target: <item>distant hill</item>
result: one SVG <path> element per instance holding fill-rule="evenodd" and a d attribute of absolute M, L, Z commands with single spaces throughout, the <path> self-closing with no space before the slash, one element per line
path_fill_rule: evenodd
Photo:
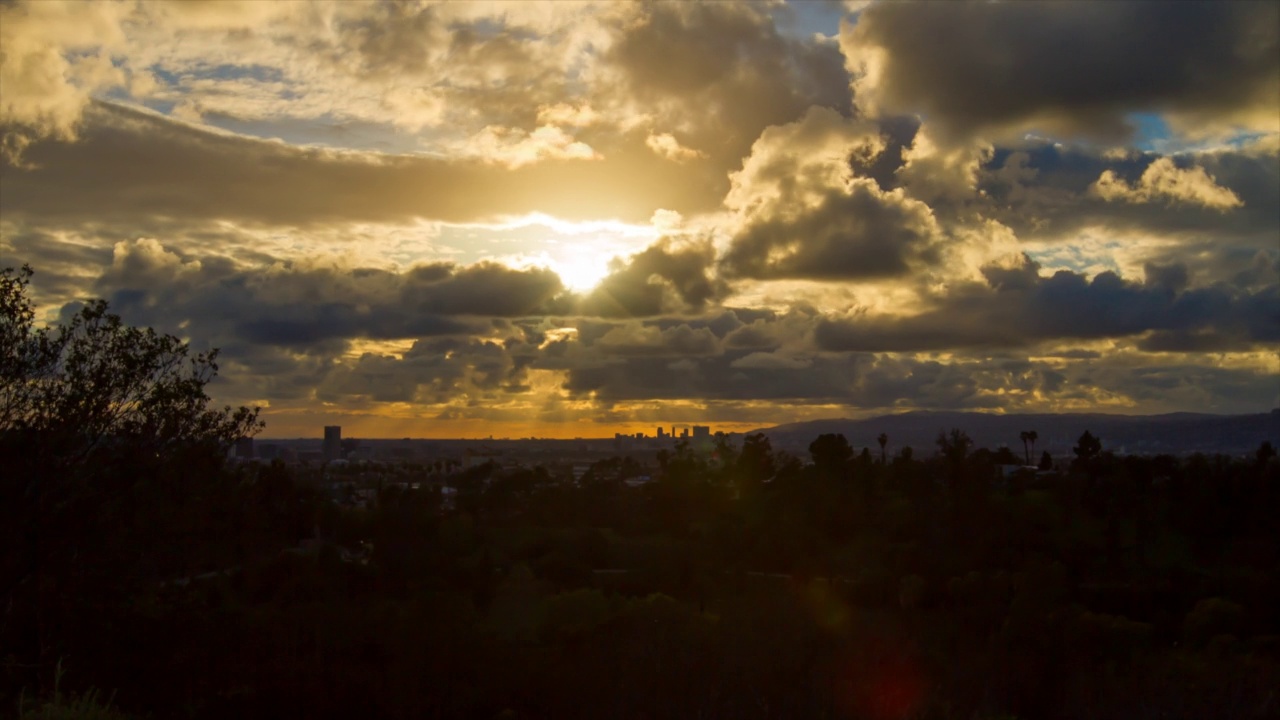
<path fill-rule="evenodd" d="M 909 445 L 919 453 L 932 454 L 938 432 L 958 427 L 973 439 L 976 447 L 996 448 L 1004 445 L 1022 454 L 1021 430 L 1037 431 L 1036 454 L 1047 450 L 1053 455 L 1069 455 L 1078 437 L 1087 430 L 1101 439 L 1104 449 L 1122 453 L 1151 454 L 1227 453 L 1235 455 L 1251 453 L 1265 440 L 1280 448 L 1280 408 L 1267 413 L 1244 415 L 1224 415 L 1181 413 L 1142 416 L 1097 414 L 998 414 L 974 412 L 910 412 L 859 420 L 847 419 L 816 420 L 760 429 L 777 448 L 803 449 L 818 435 L 841 432 L 855 449 L 867 447 L 878 453 L 877 435 L 887 433 L 890 453 Z"/>

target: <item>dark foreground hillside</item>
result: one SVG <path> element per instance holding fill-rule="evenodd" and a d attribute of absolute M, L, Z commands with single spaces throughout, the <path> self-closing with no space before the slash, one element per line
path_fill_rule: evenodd
<path fill-rule="evenodd" d="M 74 498 L 74 511 L 40 530 L 56 547 L 37 580 L 9 588 L 1 633 L 3 705 L 28 717 L 281 718 L 1268 718 L 1280 710 L 1280 578 L 1280 463 L 1266 446 L 1247 459 L 1115 456 L 1083 437 L 1072 462 L 1051 471 L 999 473 L 1009 454 L 975 450 L 958 430 L 911 454 L 855 453 L 840 435 L 819 436 L 804 459 L 779 453 L 759 434 L 701 455 L 682 445 L 649 469 L 623 459 L 599 462 L 577 482 L 558 468 L 499 469 L 491 464 L 445 475 L 435 466 L 371 465 L 335 469 L 221 464 L 214 456 L 116 457 L 81 476 L 95 492 Z M 16 468 L 23 448 L 7 443 L 3 461 Z M 23 501 L 5 496 L 6 523 Z M 20 562 L 6 543 L 6 568 Z"/>

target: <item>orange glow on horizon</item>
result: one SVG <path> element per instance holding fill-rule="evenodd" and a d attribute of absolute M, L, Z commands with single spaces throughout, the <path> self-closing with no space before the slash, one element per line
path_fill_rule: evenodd
<path fill-rule="evenodd" d="M 342 425 L 344 437 L 360 437 L 372 439 L 507 439 L 514 440 L 530 438 L 567 440 L 576 439 L 611 439 L 618 433 L 633 435 L 643 432 L 646 438 L 655 437 L 659 424 L 668 434 L 674 424 L 677 433 L 696 424 L 710 426 L 711 432 L 742 433 L 774 425 L 777 421 L 739 422 L 694 421 L 657 423 L 639 422 L 606 423 L 589 421 L 502 422 L 480 419 L 413 419 L 363 415 L 320 415 L 284 414 L 276 415 L 264 413 L 263 418 L 268 424 L 258 438 L 262 440 L 321 437 L 323 425 Z"/>

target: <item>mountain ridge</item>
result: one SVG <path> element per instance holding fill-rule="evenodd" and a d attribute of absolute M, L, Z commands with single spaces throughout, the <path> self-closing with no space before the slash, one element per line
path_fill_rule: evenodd
<path fill-rule="evenodd" d="M 1067 455 L 1082 432 L 1088 431 L 1102 440 L 1104 448 L 1122 452 L 1187 454 L 1197 452 L 1250 453 L 1266 440 L 1280 445 L 1280 408 L 1266 412 L 1240 415 L 1182 412 L 1147 415 L 1128 415 L 1105 413 L 992 413 L 968 411 L 916 411 L 888 414 L 863 419 L 835 418 L 781 424 L 752 431 L 766 435 L 779 447 L 804 447 L 820 434 L 841 433 L 856 447 L 876 448 L 879 433 L 888 434 L 890 450 L 908 445 L 918 451 L 932 448 L 938 433 L 957 428 L 966 432 L 978 447 L 1021 446 L 1021 431 L 1037 432 L 1036 453 L 1047 450 L 1053 455 Z"/>

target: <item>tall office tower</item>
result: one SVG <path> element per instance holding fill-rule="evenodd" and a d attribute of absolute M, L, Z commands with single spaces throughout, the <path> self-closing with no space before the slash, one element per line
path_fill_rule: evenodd
<path fill-rule="evenodd" d="M 326 461 L 338 460 L 342 457 L 341 440 L 341 426 L 325 426 L 324 431 L 323 454 Z"/>
<path fill-rule="evenodd" d="M 693 432 L 693 439 L 697 440 L 700 439 L 710 439 L 710 430 L 709 426 L 693 426 L 692 430 Z"/>

